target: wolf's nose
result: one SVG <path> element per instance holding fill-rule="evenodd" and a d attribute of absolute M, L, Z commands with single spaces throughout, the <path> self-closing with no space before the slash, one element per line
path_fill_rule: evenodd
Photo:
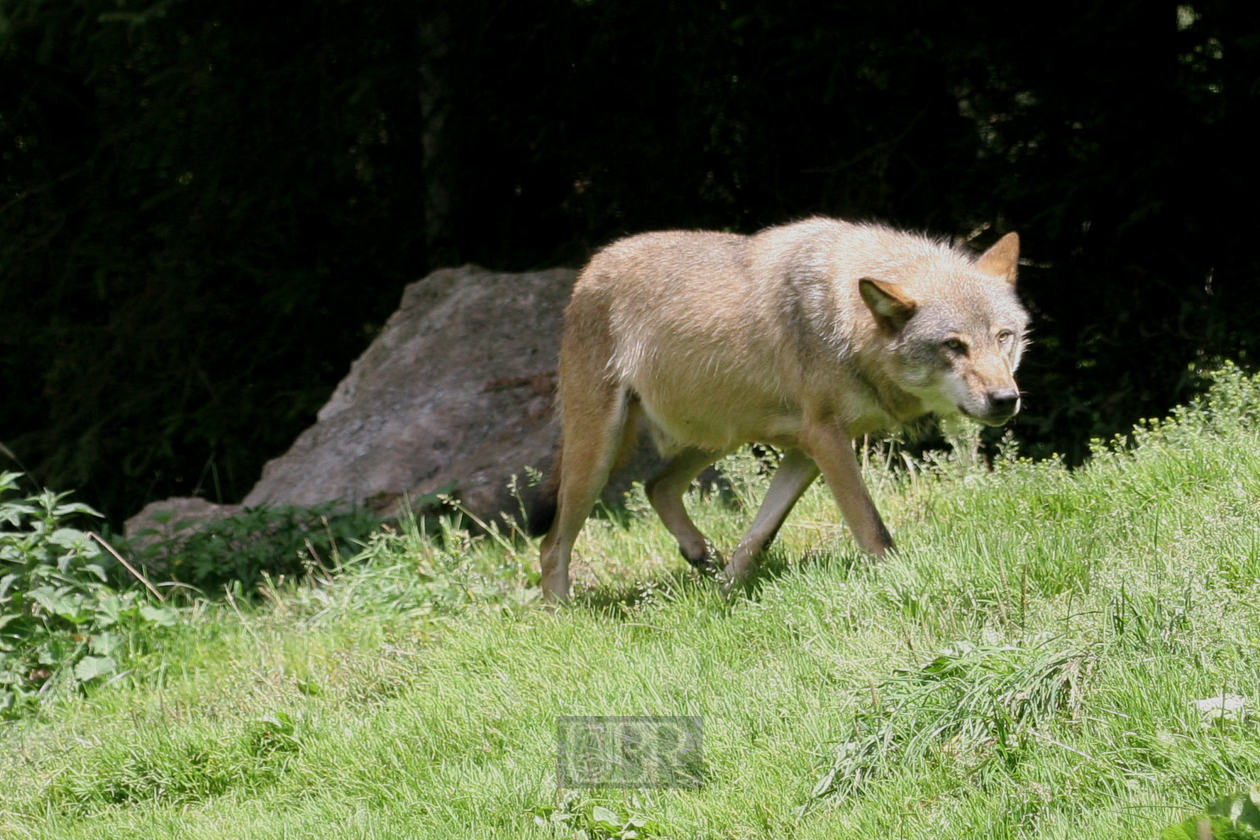
<path fill-rule="evenodd" d="M 990 416 L 1012 416 L 1018 409 L 1019 403 L 1019 391 L 1013 388 L 1006 388 L 993 391 L 988 394 Z"/>

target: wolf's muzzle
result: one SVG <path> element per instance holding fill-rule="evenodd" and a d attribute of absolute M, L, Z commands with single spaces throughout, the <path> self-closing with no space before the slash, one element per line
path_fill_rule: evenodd
<path fill-rule="evenodd" d="M 1020 399 L 1018 390 L 1013 388 L 1004 388 L 991 391 L 986 395 L 987 403 L 987 410 L 983 416 L 978 418 L 983 422 L 990 425 L 1002 425 L 1019 411 Z"/>

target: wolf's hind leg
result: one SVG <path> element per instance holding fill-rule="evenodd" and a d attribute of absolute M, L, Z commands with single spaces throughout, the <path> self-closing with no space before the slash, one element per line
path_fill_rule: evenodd
<path fill-rule="evenodd" d="M 778 531 L 786 517 L 804 492 L 819 475 L 819 468 L 813 460 L 798 448 L 787 451 L 772 479 L 770 486 L 749 530 L 739 544 L 724 572 L 726 579 L 724 589 L 728 592 L 743 582 L 755 567 L 758 556 Z"/>
<path fill-rule="evenodd" d="M 628 417 L 628 395 L 616 385 L 603 385 L 587 392 L 576 389 L 564 393 L 559 485 L 555 518 L 541 545 L 542 588 L 546 598 L 554 601 L 567 599 L 569 590 L 568 565 L 574 543 L 605 484 L 625 440 Z"/>
<path fill-rule="evenodd" d="M 716 572 L 721 562 L 710 553 L 706 539 L 690 518 L 683 503 L 683 496 L 700 472 L 727 453 L 693 448 L 686 448 L 672 456 L 662 470 L 646 483 L 645 490 L 651 504 L 665 525 L 678 541 L 682 555 L 692 566 L 703 572 Z"/>

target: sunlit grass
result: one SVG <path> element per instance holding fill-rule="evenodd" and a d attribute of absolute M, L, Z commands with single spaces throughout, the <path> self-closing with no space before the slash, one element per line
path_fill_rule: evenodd
<path fill-rule="evenodd" d="M 632 497 L 628 525 L 593 518 L 579 542 L 574 605 L 552 613 L 536 603 L 536 556 L 529 545 L 450 532 L 437 542 L 407 529 L 380 540 L 331 582 L 272 587 L 258 604 L 200 603 L 122 678 L 0 733 L 0 837 L 575 837 L 800 837 L 1148 838 L 1217 798 L 1260 780 L 1260 729 L 1254 721 L 1260 677 L 1260 387 L 1235 375 L 1218 388 L 1213 403 L 1139 433 L 1136 450 L 1103 451 L 1081 471 L 999 457 L 990 471 L 946 457 L 890 472 L 876 452 L 869 480 L 901 548 L 880 562 L 858 554 L 820 486 L 803 498 L 750 589 L 729 603 L 687 569 L 663 527 Z M 694 715 L 703 721 L 706 784 L 699 790 L 556 790 L 555 720 L 558 715 Z M 697 521 L 719 547 L 733 547 L 765 483 L 751 458 L 731 463 L 733 492 L 691 500 Z M 1249 697 L 1253 716 L 1208 723 L 1191 701 L 1226 694 Z"/>

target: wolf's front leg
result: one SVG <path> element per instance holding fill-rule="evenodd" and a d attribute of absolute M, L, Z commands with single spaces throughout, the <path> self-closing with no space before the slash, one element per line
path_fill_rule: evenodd
<path fill-rule="evenodd" d="M 858 545 L 865 551 L 876 556 L 882 556 L 893 547 L 893 541 L 876 508 L 862 477 L 851 439 L 832 423 L 807 423 L 801 434 L 802 447 L 817 463 Z"/>

